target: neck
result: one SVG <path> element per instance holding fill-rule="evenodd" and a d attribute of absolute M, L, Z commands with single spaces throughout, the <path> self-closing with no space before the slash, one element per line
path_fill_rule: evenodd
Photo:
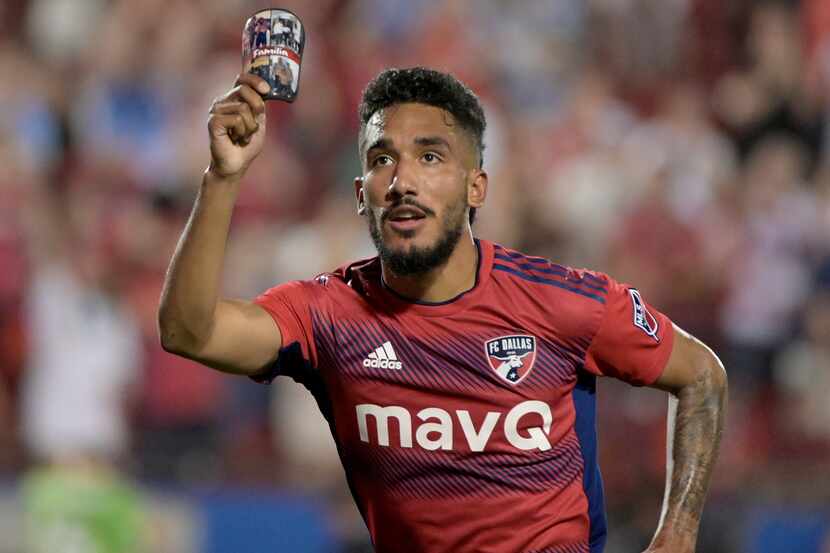
<path fill-rule="evenodd" d="M 478 263 L 478 249 L 469 230 L 461 238 L 447 261 L 443 264 L 421 275 L 409 276 L 400 276 L 395 274 L 386 266 L 382 264 L 382 273 L 385 284 L 399 295 L 411 300 L 434 303 L 448 301 L 469 290 L 475 286 Z"/>

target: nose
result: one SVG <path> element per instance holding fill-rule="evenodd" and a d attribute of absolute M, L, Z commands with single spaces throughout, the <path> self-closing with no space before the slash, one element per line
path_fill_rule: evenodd
<path fill-rule="evenodd" d="M 395 171 L 390 182 L 387 192 L 387 195 L 392 198 L 402 197 L 406 195 L 417 195 L 417 187 L 416 176 L 412 170 L 409 163 L 402 159 L 395 165 Z"/>

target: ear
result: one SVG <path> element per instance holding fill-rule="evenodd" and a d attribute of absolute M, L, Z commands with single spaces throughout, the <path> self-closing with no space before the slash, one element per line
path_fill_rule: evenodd
<path fill-rule="evenodd" d="M 357 177 L 354 179 L 355 195 L 356 193 L 357 211 L 358 215 L 364 215 L 366 211 L 365 200 L 364 202 L 363 177 Z"/>
<path fill-rule="evenodd" d="M 476 209 L 483 207 L 486 198 L 488 183 L 488 176 L 486 172 L 480 169 L 475 169 L 472 180 L 468 183 L 467 190 L 467 201 L 469 206 Z"/>

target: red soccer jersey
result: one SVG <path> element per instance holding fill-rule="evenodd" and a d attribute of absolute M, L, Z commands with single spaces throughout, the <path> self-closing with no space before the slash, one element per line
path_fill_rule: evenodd
<path fill-rule="evenodd" d="M 596 458 L 595 393 L 596 375 L 611 375 L 636 385 L 649 384 L 661 374 L 673 346 L 672 322 L 644 302 L 637 291 L 602 274 L 570 269 L 478 239 L 479 263 L 475 287 L 452 300 L 436 304 L 406 302 L 383 284 L 378 258 L 353 264 L 310 281 L 294 281 L 270 289 L 255 300 L 274 317 L 284 341 L 278 360 L 263 380 L 286 374 L 310 389 L 331 427 L 351 489 L 379 553 L 551 553 L 602 552 L 606 533 L 602 486 Z"/>

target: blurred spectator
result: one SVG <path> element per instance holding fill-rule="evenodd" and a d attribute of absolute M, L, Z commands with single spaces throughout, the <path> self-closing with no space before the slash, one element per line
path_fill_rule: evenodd
<path fill-rule="evenodd" d="M 769 377 L 773 353 L 792 338 L 796 314 L 803 304 L 809 291 L 811 273 L 808 254 L 815 225 L 815 205 L 802 180 L 805 170 L 806 154 L 801 144 L 786 137 L 769 137 L 757 147 L 748 161 L 744 175 L 744 223 L 746 230 L 746 240 L 728 275 L 729 294 L 721 314 L 722 329 L 732 344 L 727 361 L 736 376 L 741 377 L 748 372 Z"/>
<path fill-rule="evenodd" d="M 789 443 L 788 450 L 797 449 L 800 455 L 813 458 L 816 463 L 824 465 L 830 460 L 830 404 L 826 401 L 830 394 L 830 288 L 819 289 L 810 299 L 803 317 L 803 336 L 790 344 L 776 356 L 774 368 L 776 378 L 780 385 L 783 398 L 779 414 L 781 423 L 780 434 L 783 443 Z"/>
<path fill-rule="evenodd" d="M 807 73 L 805 69 L 802 38 L 798 15 L 786 2 L 766 1 L 757 3 L 752 12 L 746 42 L 748 65 L 726 75 L 718 85 L 714 101 L 718 114 L 730 130 L 742 157 L 750 156 L 753 149 L 771 134 L 784 134 L 798 141 L 804 149 L 808 168 L 812 169 L 823 150 L 824 118 L 820 112 L 821 106 L 806 87 Z"/>
<path fill-rule="evenodd" d="M 128 448 L 126 409 L 127 391 L 140 365 L 138 333 L 132 314 L 124 308 L 118 274 L 107 260 L 107 231 L 103 224 L 103 213 L 88 205 L 80 188 L 70 188 L 64 196 L 33 179 L 29 205 L 28 240 L 31 271 L 24 305 L 30 348 L 22 387 L 21 404 L 24 441 L 37 464 L 26 476 L 22 490 L 26 519 L 26 550 L 46 552 L 69 546 L 78 551 L 122 552 L 137 551 L 141 534 L 141 510 L 136 493 L 119 476 L 116 467 Z"/>
<path fill-rule="evenodd" d="M 196 483 L 211 481 L 219 475 L 221 460 L 219 424 L 227 406 L 227 378 L 215 372 L 209 372 L 195 362 L 171 355 L 162 350 L 157 336 L 156 307 L 161 291 L 161 282 L 167 262 L 175 247 L 176 230 L 184 224 L 183 214 L 173 199 L 155 194 L 146 199 L 132 202 L 124 208 L 113 232 L 119 238 L 121 262 L 130 274 L 122 293 L 138 325 L 141 351 L 140 381 L 136 382 L 133 400 L 133 418 L 138 433 L 134 449 L 140 461 L 133 467 L 137 474 L 150 481 Z"/>

